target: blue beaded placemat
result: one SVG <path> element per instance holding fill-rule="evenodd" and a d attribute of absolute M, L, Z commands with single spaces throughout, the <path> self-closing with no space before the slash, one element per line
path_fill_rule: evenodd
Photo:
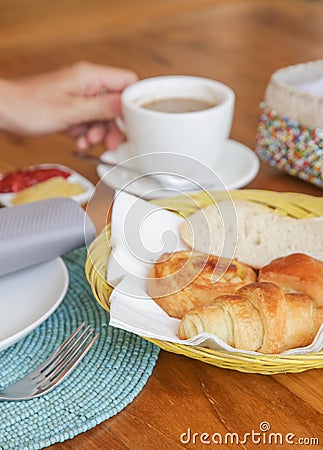
<path fill-rule="evenodd" d="M 0 353 L 0 390 L 10 383 L 17 380 L 29 372 L 50 355 L 68 335 L 84 321 L 93 326 L 100 335 L 98 341 L 77 367 L 56 389 L 41 397 L 26 401 L 16 402 L 0 402 L 0 450 L 15 449 L 23 450 L 43 448 L 55 443 L 64 441 L 90 429 L 121 411 L 139 394 L 151 374 L 158 357 L 159 348 L 147 341 L 133 334 L 108 326 L 108 313 L 97 304 L 93 297 L 84 273 L 86 252 L 84 248 L 69 253 L 63 258 L 68 268 L 70 280 L 68 291 L 65 298 L 59 307 L 43 324 L 22 340 Z"/>

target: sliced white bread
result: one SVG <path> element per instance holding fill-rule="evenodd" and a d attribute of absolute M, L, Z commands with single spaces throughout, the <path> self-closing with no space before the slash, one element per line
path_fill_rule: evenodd
<path fill-rule="evenodd" d="M 235 257 L 242 262 L 256 268 L 262 267 L 276 258 L 294 253 L 303 253 L 323 261 L 323 218 L 297 219 L 283 216 L 260 205 L 247 201 L 239 200 L 234 202 L 226 201 L 202 209 L 190 216 L 181 226 L 180 231 L 182 238 L 187 245 L 197 251 L 208 253 L 229 258 Z"/>

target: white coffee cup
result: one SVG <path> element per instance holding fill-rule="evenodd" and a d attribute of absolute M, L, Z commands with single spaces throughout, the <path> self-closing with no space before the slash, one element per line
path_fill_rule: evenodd
<path fill-rule="evenodd" d="M 234 109 L 235 95 L 232 89 L 222 83 L 209 79 L 192 76 L 162 76 L 142 80 L 126 88 L 122 94 L 122 103 L 124 122 L 124 130 L 128 138 L 129 152 L 129 157 L 150 154 L 147 158 L 140 158 L 140 170 L 144 173 L 153 173 L 170 171 L 185 176 L 194 176 L 195 181 L 199 179 L 198 174 L 194 173 L 192 161 L 198 161 L 216 172 L 227 139 L 230 133 Z M 155 111 L 142 106 L 150 102 L 170 98 L 183 98 L 203 100 L 213 105 L 200 111 L 178 113 Z M 183 158 L 178 158 L 178 164 L 171 158 L 172 166 L 167 165 L 167 157 L 159 158 L 158 153 L 170 153 L 188 157 L 187 164 L 183 163 Z"/>

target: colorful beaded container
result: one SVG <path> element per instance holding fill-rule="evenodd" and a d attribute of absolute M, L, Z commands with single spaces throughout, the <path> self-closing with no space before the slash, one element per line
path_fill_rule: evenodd
<path fill-rule="evenodd" d="M 271 165 L 303 180 L 314 184 L 319 187 L 323 188 L 323 97 L 315 94 L 315 86 L 323 81 L 323 60 L 289 67 L 274 73 L 267 88 L 264 102 L 260 104 L 261 112 L 256 141 L 256 152 L 261 159 Z"/>

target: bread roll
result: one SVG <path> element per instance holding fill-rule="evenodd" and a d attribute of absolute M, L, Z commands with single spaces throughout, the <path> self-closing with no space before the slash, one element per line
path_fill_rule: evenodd
<path fill-rule="evenodd" d="M 323 321 L 323 307 L 316 307 L 314 302 L 307 296 L 300 294 L 284 294 L 276 284 L 264 282 L 260 283 L 253 283 L 243 287 L 233 296 L 219 296 L 212 305 L 195 308 L 187 312 L 180 323 L 178 333 L 179 339 L 188 339 L 198 334 L 205 332 L 213 334 L 219 337 L 225 342 L 235 348 L 269 354 L 279 353 L 292 348 L 302 347 L 310 344 L 317 333 Z"/>
<path fill-rule="evenodd" d="M 213 301 L 216 296 L 227 294 L 233 294 L 240 288 L 246 284 L 256 281 L 256 274 L 251 268 L 235 260 L 232 261 L 209 255 L 187 251 L 183 251 L 172 254 L 163 254 L 153 266 L 147 282 L 147 292 L 164 311 L 172 317 L 181 319 L 186 311 L 194 307 L 207 304 Z"/>
<path fill-rule="evenodd" d="M 276 283 L 285 293 L 300 293 L 309 296 L 319 306 L 323 306 L 323 262 L 322 262 L 307 255 L 298 253 L 276 259 L 260 270 L 258 278 L 259 281 L 264 281 Z"/>
<path fill-rule="evenodd" d="M 187 245 L 196 251 L 217 255 L 221 254 L 225 257 L 233 257 L 255 268 L 260 268 L 279 257 L 294 253 L 304 253 L 323 261 L 323 221 L 317 218 L 305 219 L 296 219 L 283 216 L 255 203 L 241 200 L 233 202 L 226 201 L 204 208 L 193 214 L 181 225 L 180 230 L 182 238 Z M 236 214 L 235 216 L 233 206 L 235 207 Z"/>

